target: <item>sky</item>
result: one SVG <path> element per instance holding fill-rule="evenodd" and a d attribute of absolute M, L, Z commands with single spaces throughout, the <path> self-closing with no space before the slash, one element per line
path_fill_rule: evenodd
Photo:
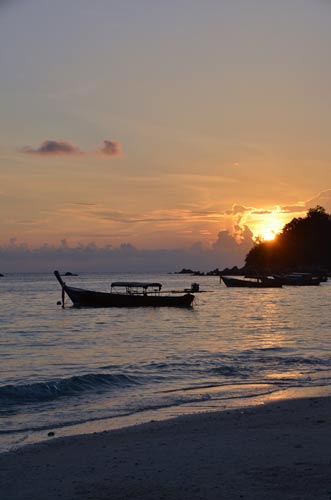
<path fill-rule="evenodd" d="M 0 272 L 47 270 L 56 265 L 92 270 L 171 270 L 187 264 L 205 270 L 241 264 L 256 238 L 272 238 L 292 217 L 304 216 L 308 209 L 319 204 L 331 212 L 331 151 L 330 147 L 331 105 L 331 2 L 326 0 L 155 0 L 0 0 Z"/>

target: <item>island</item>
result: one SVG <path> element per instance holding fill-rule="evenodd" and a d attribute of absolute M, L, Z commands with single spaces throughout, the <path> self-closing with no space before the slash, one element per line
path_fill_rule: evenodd
<path fill-rule="evenodd" d="M 292 221 L 285 225 L 280 234 L 276 236 L 274 240 L 268 241 L 257 241 L 246 257 L 243 272 L 247 274 L 253 273 L 268 274 L 302 272 L 317 274 L 329 275 L 331 271 L 331 215 L 326 212 L 322 206 L 317 206 L 308 210 L 306 217 L 293 218 Z"/>

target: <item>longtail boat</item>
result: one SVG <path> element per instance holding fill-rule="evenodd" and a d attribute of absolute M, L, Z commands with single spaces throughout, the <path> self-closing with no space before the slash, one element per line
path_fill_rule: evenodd
<path fill-rule="evenodd" d="M 174 291 L 170 292 L 161 292 L 162 284 L 151 282 L 116 282 L 112 283 L 110 292 L 103 292 L 69 286 L 62 279 L 58 271 L 54 271 L 54 274 L 61 286 L 62 290 L 62 300 L 60 303 L 64 308 L 65 300 L 65 294 L 69 297 L 75 307 L 166 307 L 190 307 L 195 297 L 190 291 L 179 292 Z"/>
<path fill-rule="evenodd" d="M 237 278 L 226 276 L 221 275 L 220 278 L 228 288 L 229 287 L 255 288 L 281 288 L 283 283 L 274 278 L 264 276 L 260 276 L 253 278 L 245 279 L 247 278 Z"/>
<path fill-rule="evenodd" d="M 309 273 L 289 273 L 291 274 L 286 274 L 274 275 L 274 278 L 280 282 L 285 286 L 316 286 L 320 285 L 321 281 L 324 281 L 323 277 L 314 275 Z"/>

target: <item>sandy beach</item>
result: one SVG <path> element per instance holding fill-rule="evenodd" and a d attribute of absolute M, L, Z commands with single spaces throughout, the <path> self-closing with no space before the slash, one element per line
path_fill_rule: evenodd
<path fill-rule="evenodd" d="M 187 416 L 162 422 L 154 422 L 124 429 L 89 435 L 66 438 L 49 438 L 47 442 L 0 455 L 0 469 L 1 499 L 6 500 L 61 500 L 188 499 L 289 499 L 293 500 L 314 499 L 331 500 L 331 397 L 279 401 L 255 408 Z"/>

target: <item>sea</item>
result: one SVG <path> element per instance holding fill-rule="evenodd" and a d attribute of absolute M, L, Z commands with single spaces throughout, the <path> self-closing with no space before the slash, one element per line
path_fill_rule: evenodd
<path fill-rule="evenodd" d="M 112 281 L 155 281 L 163 284 L 163 290 L 178 290 L 191 287 L 192 282 L 199 282 L 201 293 L 196 293 L 193 308 L 124 308 L 80 309 L 72 307 L 68 298 L 64 310 L 58 303 L 61 299 L 60 287 L 53 273 L 43 274 L 8 274 L 0 279 L 0 452 L 13 450 L 29 444 L 47 441 L 56 437 L 90 433 L 175 417 L 186 414 L 243 408 L 281 399 L 331 394 L 331 281 L 316 287 L 284 287 L 280 289 L 246 289 L 226 288 L 218 276 L 193 276 L 181 274 L 150 274 L 84 273 L 64 278 L 69 285 L 109 292 Z"/>

